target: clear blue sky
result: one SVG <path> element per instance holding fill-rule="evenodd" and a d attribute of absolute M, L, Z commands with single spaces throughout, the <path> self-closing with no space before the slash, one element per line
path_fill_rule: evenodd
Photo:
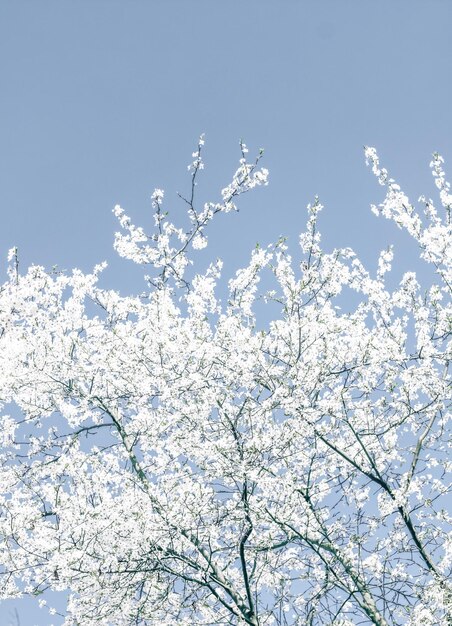
<path fill-rule="evenodd" d="M 165 188 L 169 211 L 184 210 L 174 192 L 188 188 L 187 164 L 200 132 L 206 132 L 206 168 L 200 193 L 203 199 L 216 199 L 216 192 L 228 182 L 239 157 L 238 140 L 243 137 L 251 151 L 265 147 L 265 166 L 270 169 L 270 187 L 244 197 L 239 215 L 225 215 L 210 237 L 212 255 L 224 257 L 227 275 L 243 264 L 257 241 L 265 245 L 286 233 L 294 245 L 305 220 L 305 206 L 317 193 L 326 207 L 321 223 L 326 247 L 352 245 L 372 266 L 380 248 L 397 243 L 396 261 L 406 270 L 415 254 L 406 236 L 370 213 L 369 204 L 382 200 L 382 190 L 364 164 L 362 145 L 375 145 L 385 165 L 413 199 L 424 193 L 434 197 L 435 191 L 428 166 L 432 151 L 441 152 L 452 175 L 452 36 L 452 2 L 448 0 L 72 0 L 0 0 L 0 247 L 5 263 L 7 249 L 17 244 L 23 268 L 32 263 L 88 270 L 105 258 L 111 263 L 103 282 L 126 293 L 144 286 L 132 265 L 115 259 L 111 246 L 116 225 L 111 209 L 118 202 L 142 225 L 151 224 L 150 194 L 155 186 Z M 0 608 L 0 626 L 17 626 L 12 610 L 16 605 L 21 626 L 50 626 L 52 619 L 29 602 L 5 603 Z"/>

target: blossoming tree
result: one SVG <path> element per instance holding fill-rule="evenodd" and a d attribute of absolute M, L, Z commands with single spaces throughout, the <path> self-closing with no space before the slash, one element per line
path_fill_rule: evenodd
<path fill-rule="evenodd" d="M 217 202 L 197 207 L 196 187 L 202 167 L 202 137 L 190 165 L 191 189 L 185 201 L 190 225 L 185 229 L 173 224 L 163 209 L 163 190 L 152 194 L 155 224 L 152 234 L 134 225 L 120 206 L 114 209 L 122 230 L 114 238 L 118 254 L 146 267 L 147 292 L 128 298 L 97 286 L 102 264 L 92 274 L 48 272 L 37 265 L 20 274 L 16 250 L 10 251 L 9 279 L 0 290 L 0 379 L 1 419 L 0 574 L 2 599 L 33 594 L 45 608 L 47 590 L 69 591 L 64 625 L 195 625 L 312 626 L 372 624 L 378 626 L 451 624 L 451 593 L 447 583 L 451 562 L 450 518 L 446 511 L 448 458 L 446 424 L 450 402 L 452 244 L 451 221 L 452 198 L 438 154 L 431 163 L 442 207 L 438 213 L 432 201 L 422 197 L 423 219 L 379 162 L 375 149 L 366 148 L 366 158 L 387 194 L 383 204 L 372 209 L 408 231 L 419 247 L 420 257 L 435 270 L 435 285 L 421 288 L 414 273 L 406 273 L 397 288 L 390 290 L 385 279 L 393 257 L 390 249 L 381 253 L 375 277 L 368 272 L 350 248 L 323 253 L 316 224 L 321 205 L 318 200 L 308 207 L 307 229 L 300 237 L 301 257 L 293 262 L 283 241 L 252 251 L 250 263 L 230 280 L 228 302 L 222 305 L 215 293 L 223 265 L 215 260 L 203 274 L 192 270 L 192 252 L 207 245 L 206 229 L 217 213 L 233 212 L 239 195 L 267 182 L 267 171 L 260 168 L 260 157 L 249 163 L 244 143 L 239 168 Z M 280 313 L 264 328 L 254 314 L 257 299 L 278 304 Z M 345 289 L 358 293 L 359 304 L 342 313 L 336 300 Z M 265 271 L 275 287 L 265 292 L 258 285 Z"/>

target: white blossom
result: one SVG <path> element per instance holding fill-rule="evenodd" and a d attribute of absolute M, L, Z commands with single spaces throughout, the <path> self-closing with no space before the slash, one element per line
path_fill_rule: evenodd
<path fill-rule="evenodd" d="M 19 269 L 17 249 L 10 249 L 8 279 L 0 289 L 0 599 L 38 596 L 39 606 L 53 615 L 58 612 L 48 604 L 47 591 L 69 591 L 64 625 L 173 626 L 244 624 L 255 626 L 352 626 L 371 623 L 377 626 L 447 625 L 451 610 L 450 567 L 452 562 L 448 433 L 451 413 L 450 338 L 452 329 L 450 195 L 441 157 L 434 155 L 432 167 L 443 214 L 422 196 L 424 219 L 380 163 L 375 149 L 366 148 L 366 158 L 387 195 L 375 211 L 406 230 L 419 247 L 419 259 L 432 267 L 433 280 L 409 270 L 395 288 L 387 278 L 393 262 L 392 247 L 380 253 L 375 277 L 350 248 L 323 251 L 317 219 L 322 206 L 318 197 L 308 207 L 307 225 L 298 250 L 289 251 L 285 239 L 251 252 L 249 263 L 236 271 L 217 259 L 202 269 L 194 264 L 195 251 L 206 247 L 208 226 L 218 213 L 235 211 L 239 195 L 267 182 L 269 173 L 258 165 L 263 151 L 250 163 L 243 141 L 238 169 L 217 200 L 197 204 L 196 188 L 202 165 L 203 136 L 192 156 L 185 226 L 170 222 L 163 190 L 155 189 L 151 197 L 154 218 L 138 227 L 118 204 L 114 210 L 120 229 L 113 244 L 120 256 L 146 266 L 146 292 L 127 296 L 101 286 L 103 262 L 90 273 L 45 271 L 41 266 Z"/>

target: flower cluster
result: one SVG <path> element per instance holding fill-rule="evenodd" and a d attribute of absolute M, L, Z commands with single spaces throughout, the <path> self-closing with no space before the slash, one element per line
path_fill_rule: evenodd
<path fill-rule="evenodd" d="M 9 280 L 0 288 L 0 598 L 37 596 L 41 610 L 54 614 L 46 599 L 47 591 L 69 591 L 64 626 L 178 626 L 236 624 L 255 626 L 358 626 L 409 626 L 450 624 L 451 519 L 445 505 L 450 496 L 448 434 L 450 415 L 452 347 L 450 193 L 438 154 L 431 162 L 445 216 L 424 200 L 427 225 L 380 163 L 373 147 L 365 155 L 388 195 L 376 211 L 407 230 L 419 247 L 420 257 L 436 270 L 435 284 L 424 285 L 414 272 L 407 272 L 393 289 L 385 281 L 393 260 L 392 247 L 381 252 L 375 277 L 350 248 L 323 252 L 318 228 L 319 200 L 309 205 L 306 232 L 300 236 L 300 262 L 292 260 L 284 240 L 252 252 L 250 262 L 227 282 L 227 304 L 222 305 L 216 294 L 223 269 L 219 260 L 188 281 L 186 269 L 192 262 L 190 254 L 208 244 L 204 230 L 217 213 L 234 211 L 238 195 L 267 182 L 268 171 L 248 162 L 244 143 L 239 167 L 218 201 L 196 208 L 195 188 L 202 165 L 202 137 L 189 168 L 192 189 L 185 200 L 190 224 L 187 230 L 174 225 L 163 210 L 164 194 L 160 188 L 153 192 L 154 232 L 135 226 L 119 205 L 114 211 L 122 230 L 115 237 L 116 252 L 150 271 L 148 297 L 126 296 L 99 286 L 103 263 L 90 274 L 48 272 L 36 265 L 21 274 L 16 249 L 9 252 Z M 344 311 L 342 292 L 353 291 L 353 303 Z M 261 295 L 268 305 L 263 323 Z"/>

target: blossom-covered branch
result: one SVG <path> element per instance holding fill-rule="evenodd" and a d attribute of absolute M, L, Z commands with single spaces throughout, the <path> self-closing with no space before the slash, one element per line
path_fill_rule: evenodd
<path fill-rule="evenodd" d="M 0 482 L 0 597 L 36 596 L 46 611 L 48 590 L 69 592 L 64 626 L 124 625 L 151 626 L 235 625 L 268 626 L 411 626 L 451 624 L 450 568 L 452 559 L 448 435 L 452 392 L 450 379 L 452 312 L 450 290 L 452 266 L 451 201 L 441 157 L 434 155 L 431 166 L 440 196 L 441 210 L 423 196 L 424 218 L 381 165 L 375 149 L 366 147 L 366 158 L 388 195 L 375 211 L 407 230 L 419 248 L 420 259 L 435 267 L 435 284 L 421 285 L 414 271 L 406 273 L 394 289 L 386 281 L 398 252 L 389 247 L 380 254 L 376 275 L 369 272 L 351 249 L 322 250 L 318 219 L 322 207 L 319 198 L 309 205 L 307 225 L 294 261 L 284 240 L 252 252 L 249 264 L 230 278 L 225 305 L 215 295 L 223 263 L 214 260 L 204 273 L 186 272 L 194 253 L 207 244 L 206 228 L 217 213 L 234 211 L 238 195 L 267 182 L 268 171 L 259 168 L 262 151 L 252 163 L 242 142 L 239 166 L 217 203 L 196 204 L 197 181 L 203 167 L 201 137 L 189 168 L 190 192 L 181 198 L 187 208 L 189 228 L 173 225 L 163 207 L 164 191 L 153 191 L 154 231 L 148 235 L 118 207 L 114 208 L 123 232 L 116 234 L 115 249 L 122 256 L 146 266 L 149 297 L 123 296 L 99 286 L 103 263 L 90 274 L 48 272 L 36 265 L 21 274 L 15 248 L 9 253 L 9 279 L 0 289 Z M 279 307 L 270 324 L 260 324 L 256 299 Z M 359 304 L 343 308 L 350 291 Z"/>

